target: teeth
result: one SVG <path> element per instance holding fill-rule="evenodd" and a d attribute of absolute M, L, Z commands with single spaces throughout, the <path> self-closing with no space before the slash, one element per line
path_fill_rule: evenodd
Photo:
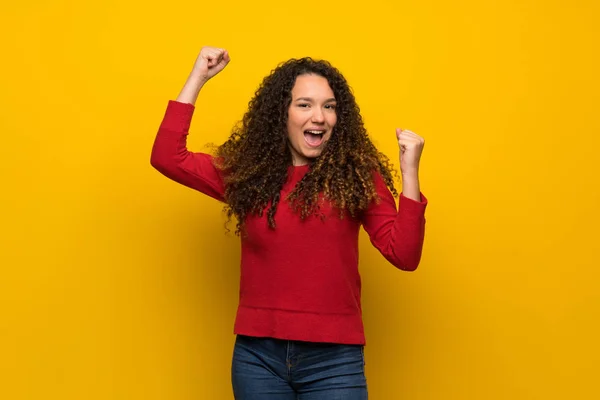
<path fill-rule="evenodd" d="M 324 134 L 324 131 L 318 131 L 309 130 L 305 131 L 305 132 L 317 135 L 321 135 Z"/>

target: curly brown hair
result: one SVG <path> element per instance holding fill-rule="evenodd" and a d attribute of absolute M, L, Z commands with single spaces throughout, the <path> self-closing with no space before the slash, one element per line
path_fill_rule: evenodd
<path fill-rule="evenodd" d="M 288 170 L 292 163 L 292 155 L 289 145 L 286 125 L 292 90 L 299 75 L 314 74 L 326 78 L 335 96 L 337 119 L 330 138 L 319 156 L 311 161 L 309 170 L 286 199 L 302 220 L 313 214 L 319 215 L 319 203 L 320 195 L 339 210 L 341 219 L 347 214 L 354 219 L 374 201 L 378 201 L 373 173 L 380 173 L 393 195 L 397 196 L 393 181 L 395 175 L 386 156 L 377 150 L 369 138 L 352 91 L 343 75 L 327 61 L 306 58 L 292 59 L 278 65 L 262 82 L 255 93 L 242 120 L 235 126 L 229 139 L 216 149 L 215 165 L 225 173 L 225 211 L 228 218 L 235 216 L 237 220 L 236 235 L 243 230 L 245 218 L 249 215 L 263 216 L 265 210 L 270 228 L 275 229 L 276 224 L 274 216 L 281 199 L 280 192 L 288 176 Z"/>

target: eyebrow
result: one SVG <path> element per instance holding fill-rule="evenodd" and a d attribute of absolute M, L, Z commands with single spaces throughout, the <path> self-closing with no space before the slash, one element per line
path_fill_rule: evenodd
<path fill-rule="evenodd" d="M 312 98 L 306 97 L 302 97 L 298 98 L 294 101 L 305 101 L 312 102 L 313 100 Z M 326 100 L 325 103 L 334 102 L 337 100 L 334 98 L 330 98 Z"/>

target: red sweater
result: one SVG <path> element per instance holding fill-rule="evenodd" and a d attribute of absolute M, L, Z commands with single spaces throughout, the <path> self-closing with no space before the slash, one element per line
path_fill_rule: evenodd
<path fill-rule="evenodd" d="M 415 270 L 419 264 L 424 239 L 426 199 L 422 194 L 420 203 L 400 194 L 398 211 L 394 199 L 380 175 L 375 174 L 375 182 L 381 201 L 370 206 L 359 219 L 348 218 L 340 219 L 332 207 L 322 207 L 326 220 L 311 216 L 303 221 L 292 211 L 287 202 L 281 200 L 277 210 L 275 231 L 269 228 L 265 217 L 249 216 L 246 221 L 247 235 L 242 237 L 240 294 L 234 333 L 252 336 L 319 342 L 365 344 L 361 305 L 361 282 L 358 267 L 358 237 L 361 223 L 372 243 L 390 263 L 403 270 Z M 163 174 L 173 180 L 223 202 L 224 187 L 222 174 L 212 165 L 212 155 L 187 151 L 186 140 L 194 110 L 194 105 L 170 101 L 157 134 L 151 156 L 151 164 Z M 290 167 L 287 181 L 282 189 L 282 200 L 311 167 L 305 166 Z"/>

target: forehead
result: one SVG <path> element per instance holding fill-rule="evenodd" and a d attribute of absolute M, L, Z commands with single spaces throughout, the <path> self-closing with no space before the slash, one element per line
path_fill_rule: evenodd
<path fill-rule="evenodd" d="M 292 98 L 303 97 L 320 98 L 325 97 L 330 98 L 334 97 L 333 92 L 326 78 L 313 74 L 306 74 L 297 76 L 295 84 L 292 90 Z"/>

